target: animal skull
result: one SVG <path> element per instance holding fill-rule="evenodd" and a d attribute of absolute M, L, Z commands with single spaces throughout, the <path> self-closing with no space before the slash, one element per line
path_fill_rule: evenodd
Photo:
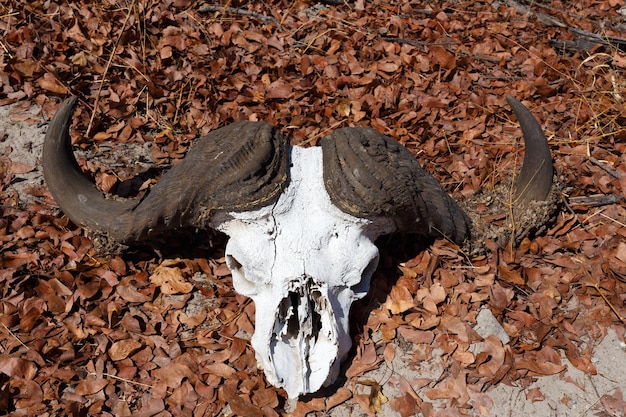
<path fill-rule="evenodd" d="M 378 264 L 379 252 L 373 242 L 380 235 L 394 231 L 395 225 L 387 219 L 370 220 L 353 216 L 343 212 L 333 205 L 322 181 L 322 153 L 320 148 L 293 147 L 291 151 L 290 183 L 275 204 L 251 211 L 229 213 L 225 216 L 219 216 L 210 224 L 230 237 L 226 249 L 226 262 L 232 272 L 235 289 L 242 294 L 250 297 L 255 301 L 257 320 L 252 343 L 260 366 L 264 371 L 269 382 L 285 389 L 290 397 L 295 397 L 302 393 L 315 392 L 325 383 L 332 383 L 338 375 L 340 363 L 350 348 L 348 315 L 353 301 L 367 294 L 371 277 Z"/>
<path fill-rule="evenodd" d="M 232 273 L 235 290 L 254 299 L 257 315 L 255 332 L 252 341 L 260 368 L 264 369 L 269 382 L 285 389 L 291 398 L 314 392 L 336 380 L 341 362 L 351 347 L 348 316 L 352 302 L 366 295 L 380 256 L 374 242 L 378 236 L 398 231 L 413 232 L 430 236 L 445 236 L 459 244 L 470 237 L 470 222 L 464 212 L 403 146 L 371 129 L 342 128 L 322 139 L 320 147 L 307 148 L 291 147 L 276 128 L 261 122 L 238 122 L 217 130 L 198 141 L 182 162 L 170 169 L 142 200 L 107 199 L 82 173 L 72 153 L 68 130 L 75 98 L 69 98 L 62 105 L 52 121 L 46 135 L 43 157 L 44 176 L 52 195 L 66 215 L 75 223 L 121 243 L 145 240 L 168 229 L 185 226 L 219 229 L 230 237 L 226 249 L 226 262 Z M 520 121 L 526 143 L 526 154 L 515 192 L 518 205 L 546 198 L 552 186 L 552 167 L 548 145 L 538 123 L 521 103 L 507 96 Z"/>

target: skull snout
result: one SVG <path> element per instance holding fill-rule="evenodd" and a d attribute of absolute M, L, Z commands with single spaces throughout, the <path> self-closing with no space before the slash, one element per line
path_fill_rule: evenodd
<path fill-rule="evenodd" d="M 276 332 L 275 336 L 285 339 L 289 339 L 297 337 L 301 331 L 315 339 L 322 328 L 322 318 L 318 310 L 318 306 L 322 301 L 322 295 L 319 289 L 306 285 L 296 287 L 295 290 L 289 291 L 287 296 L 283 298 L 279 304 L 277 324 L 281 323 L 282 329 Z"/>
<path fill-rule="evenodd" d="M 280 301 L 271 331 L 269 343 L 269 362 L 272 366 L 272 372 L 265 372 L 269 379 L 276 378 L 276 384 L 285 388 L 290 396 L 298 392 L 310 392 L 318 389 L 327 381 L 330 373 L 334 380 L 338 348 L 337 322 L 328 297 L 328 290 L 324 284 L 319 284 L 309 277 L 302 277 L 301 279 L 289 281 L 288 291 Z"/>

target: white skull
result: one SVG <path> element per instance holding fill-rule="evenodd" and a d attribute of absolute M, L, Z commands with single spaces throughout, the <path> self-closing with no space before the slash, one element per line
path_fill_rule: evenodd
<path fill-rule="evenodd" d="M 291 151 L 290 183 L 275 204 L 253 211 L 229 213 L 225 216 L 216 216 L 213 226 L 230 236 L 226 249 L 226 262 L 232 272 L 234 287 L 239 293 L 253 298 L 256 308 L 255 334 L 252 339 L 259 367 L 264 370 L 269 383 L 285 389 L 291 398 L 316 391 L 336 379 L 342 362 L 351 347 L 348 316 L 352 302 L 366 295 L 369 288 L 370 279 L 378 264 L 379 252 L 373 242 L 379 235 L 393 231 L 395 226 L 391 220 L 358 218 L 342 212 L 332 204 L 322 181 L 322 152 L 320 147 L 308 148 L 293 147 Z"/>

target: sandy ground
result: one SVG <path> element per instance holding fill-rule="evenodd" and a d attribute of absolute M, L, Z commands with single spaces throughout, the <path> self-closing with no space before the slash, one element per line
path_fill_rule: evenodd
<path fill-rule="evenodd" d="M 528 386 L 512 386 L 501 384 L 492 387 L 485 393 L 470 394 L 472 408 L 463 411 L 472 415 L 482 415 L 518 417 L 533 416 L 557 417 L 564 416 L 621 416 L 623 412 L 613 407 L 610 397 L 619 389 L 626 390 L 626 346 L 613 329 L 608 329 L 607 336 L 602 340 L 595 341 L 593 361 L 598 373 L 592 376 L 579 371 L 564 358 L 562 362 L 568 365 L 566 370 L 560 374 L 538 378 Z M 46 123 L 39 109 L 17 105 L 0 107 L 0 152 L 14 162 L 21 162 L 33 170 L 17 175 L 11 186 L 17 191 L 21 204 L 33 198 L 28 192 L 30 186 L 43 184 L 40 160 Z M 438 378 L 444 370 L 439 358 L 435 355 L 430 359 L 421 363 L 419 368 L 412 369 L 406 365 L 412 351 L 403 351 L 399 346 L 392 364 L 383 364 L 379 369 L 369 372 L 365 377 L 381 383 L 383 394 L 390 399 L 400 397 L 400 381 L 402 377 L 411 382 L 422 378 Z M 359 405 L 351 400 L 332 410 L 331 415 L 336 417 L 353 416 L 366 416 Z M 487 314 L 485 319 L 486 333 L 497 335 L 502 329 Z M 432 403 L 436 411 L 445 408 L 445 404 L 429 400 L 425 397 L 423 390 L 416 390 L 417 394 L 424 400 Z M 382 406 L 381 415 L 392 417 L 400 415 L 391 408 L 389 402 Z M 369 387 L 362 387 L 363 394 L 369 393 Z M 137 154 L 146 155 L 149 151 L 142 149 Z M 444 415 L 457 415 L 451 409 Z M 486 406 L 480 407 L 479 402 L 484 403 L 487 396 Z"/>

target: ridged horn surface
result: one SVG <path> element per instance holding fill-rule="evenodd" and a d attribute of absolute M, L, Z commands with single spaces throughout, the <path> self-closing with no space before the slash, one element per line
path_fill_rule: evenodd
<path fill-rule="evenodd" d="M 514 189 L 514 204 L 519 205 L 532 200 L 539 201 L 545 200 L 550 192 L 553 182 L 553 169 L 551 155 L 547 140 L 537 120 L 532 114 L 521 102 L 510 96 L 506 96 L 507 101 L 516 115 L 520 124 L 523 134 L 525 145 L 525 153 L 522 167 L 519 175 L 515 182 Z"/>
<path fill-rule="evenodd" d="M 362 128 L 342 128 L 322 139 L 324 183 L 333 203 L 344 212 L 359 217 L 373 217 L 382 216 L 392 218 L 400 231 L 413 232 L 431 236 L 444 236 L 459 244 L 469 237 L 469 221 L 462 210 L 433 177 L 421 167 L 409 150 L 394 140 L 383 135 L 372 129 Z"/>
<path fill-rule="evenodd" d="M 288 182 L 289 158 L 289 144 L 277 129 L 268 124 L 260 122 L 237 122 L 214 131 L 205 137 L 199 139 L 181 162 L 170 169 L 152 189 L 141 199 L 127 199 L 109 198 L 84 176 L 72 152 L 68 130 L 76 97 L 71 97 L 64 101 L 51 122 L 45 138 L 43 156 L 44 176 L 52 195 L 64 213 L 75 223 L 90 230 L 103 232 L 116 241 L 123 243 L 141 240 L 156 232 L 182 226 L 207 227 L 212 213 L 218 210 L 234 211 L 255 209 L 275 202 Z"/>

